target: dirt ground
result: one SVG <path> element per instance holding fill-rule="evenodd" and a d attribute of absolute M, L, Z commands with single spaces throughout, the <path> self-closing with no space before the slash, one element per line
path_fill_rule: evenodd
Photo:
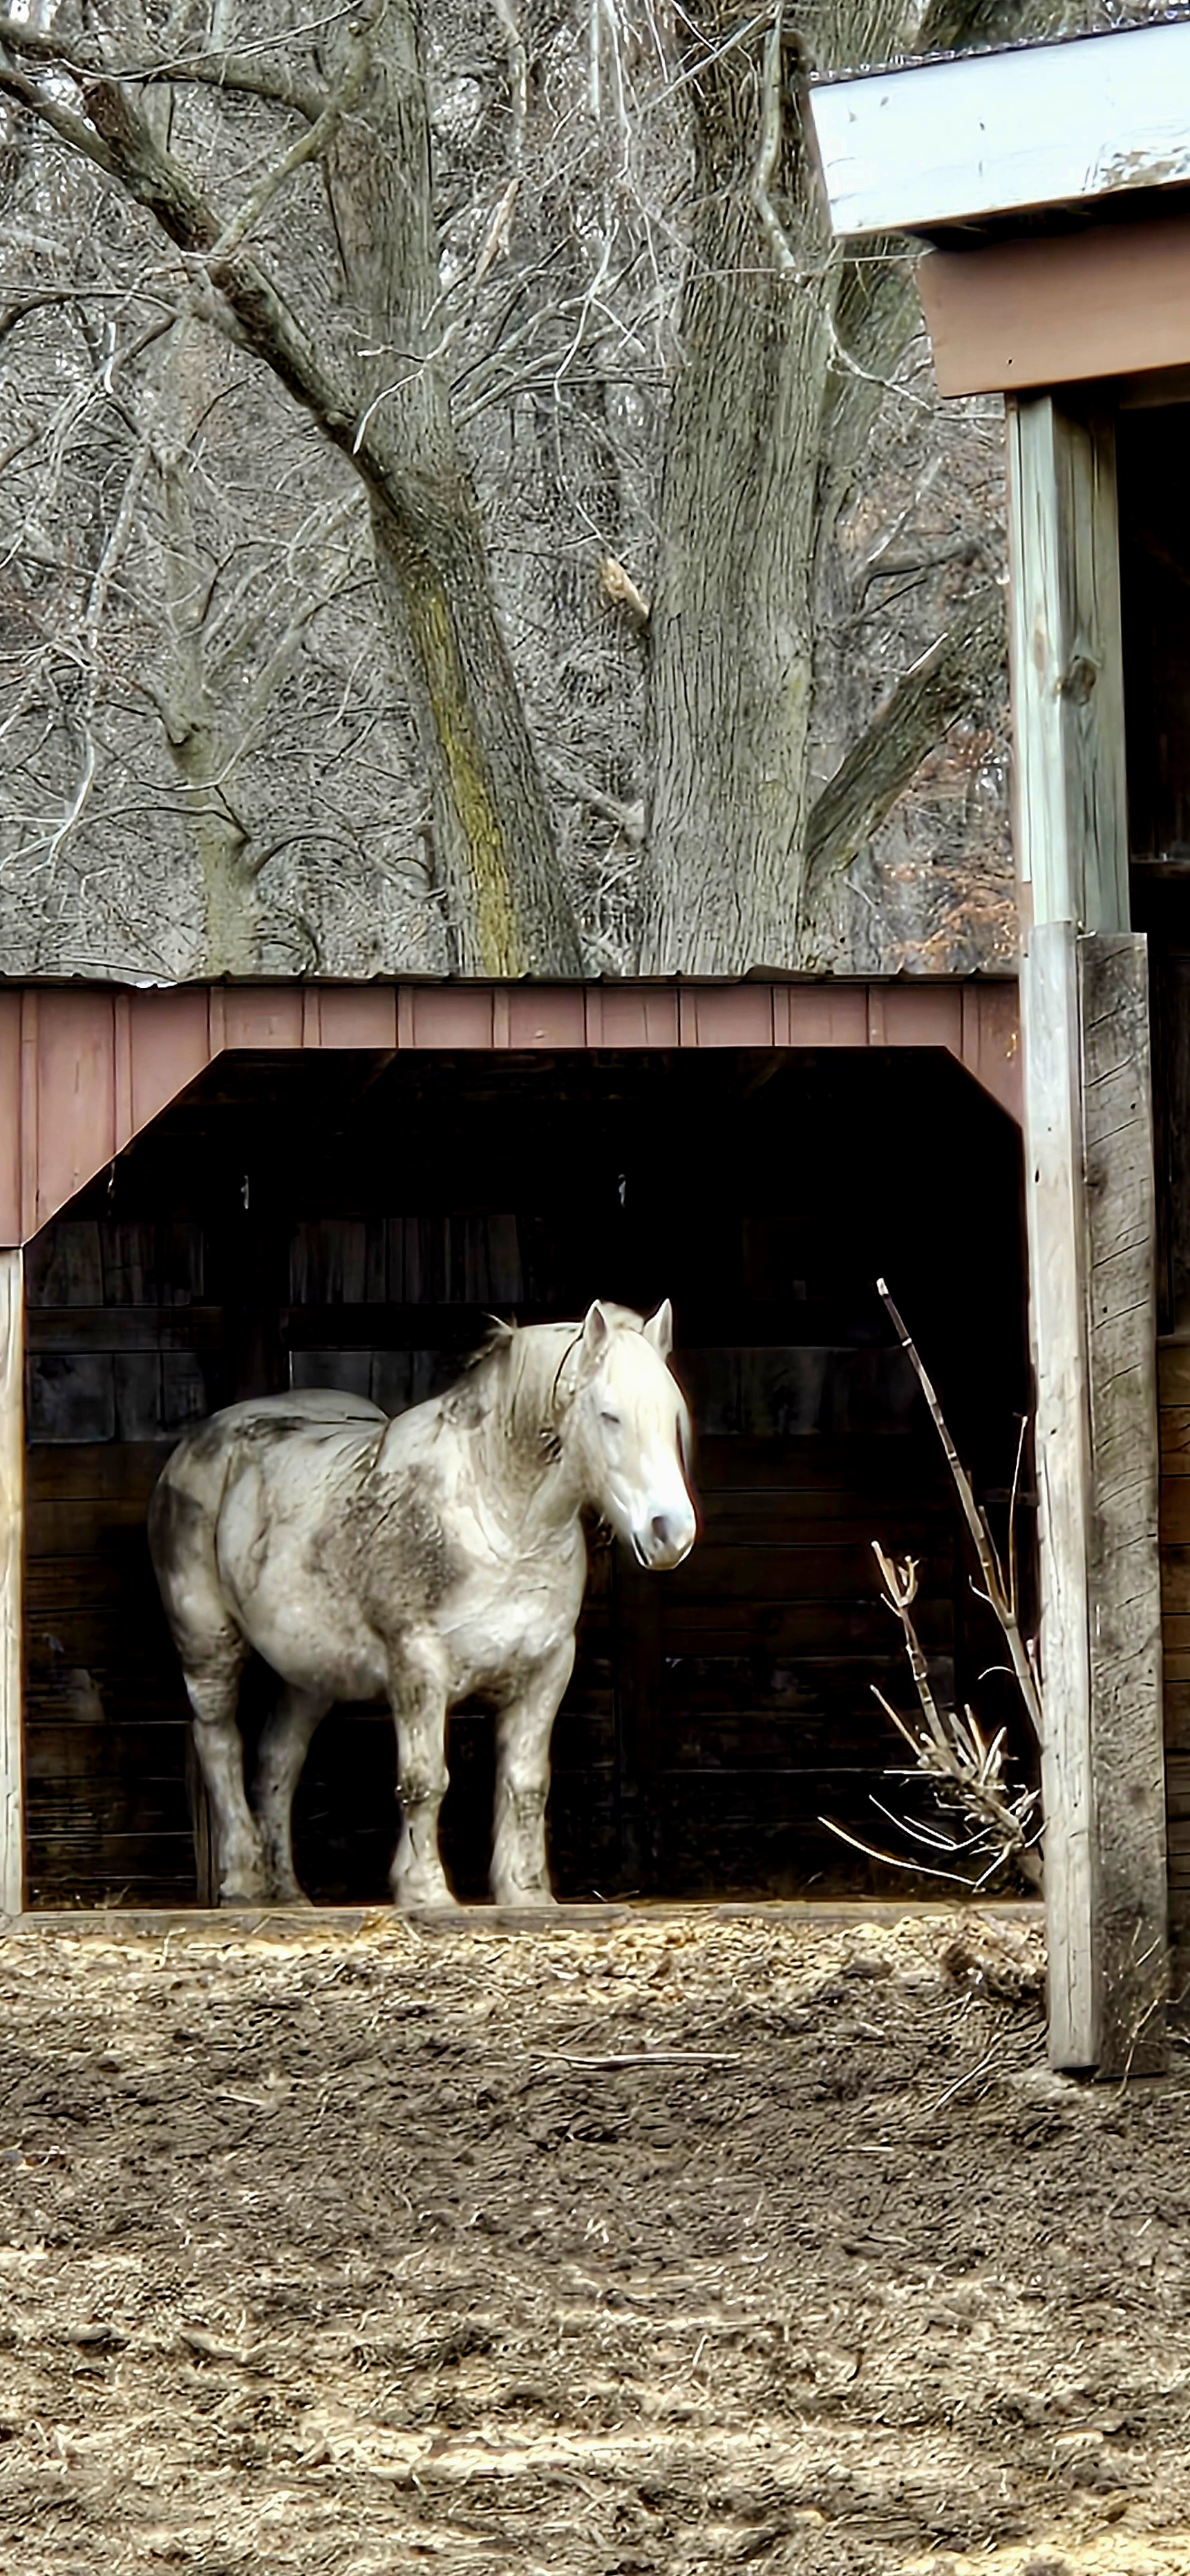
<path fill-rule="evenodd" d="M 1169 2077 L 1113 2089 L 1076 2085 L 1046 2072 L 1036 1930 L 928 1917 L 836 1927 L 706 1916 L 589 1930 L 441 1935 L 378 1916 L 350 1933 L 324 1919 L 136 1933 L 121 1925 L 20 1929 L 0 1946 L 0 2568 L 32 2576 L 122 2576 L 159 2566 L 218 2576 L 392 2576 L 408 2568 L 673 2576 L 737 2567 L 810 2576 L 972 2576 L 991 2567 L 1029 2576 L 1190 2576 L 1190 2051 L 1175 2042 Z"/>

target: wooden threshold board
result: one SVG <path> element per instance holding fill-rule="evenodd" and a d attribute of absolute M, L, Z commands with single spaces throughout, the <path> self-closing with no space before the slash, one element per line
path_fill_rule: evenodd
<path fill-rule="evenodd" d="M 906 1920 L 951 1920 L 957 1915 L 1039 1929 L 1044 1925 L 1044 1906 L 1032 1898 L 963 1905 L 956 1901 L 863 1901 L 610 1902 L 606 1904 L 566 1904 L 531 1910 L 472 1905 L 405 1913 L 386 1907 L 330 1907 L 137 1910 L 47 1911 L 0 1918 L 0 1937 L 19 1938 L 26 1932 L 50 1931 L 63 1937 L 121 1942 L 183 1934 L 200 1941 L 237 1941 L 260 1938 L 279 1942 L 356 1937 L 407 1928 L 416 1935 L 562 1933 L 575 1930 L 612 1932 L 637 1924 L 754 1922 L 760 1925 L 813 1931 Z"/>

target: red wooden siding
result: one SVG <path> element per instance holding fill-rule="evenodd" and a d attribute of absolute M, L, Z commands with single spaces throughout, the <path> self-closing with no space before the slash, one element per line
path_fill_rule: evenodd
<path fill-rule="evenodd" d="M 717 1048 L 940 1048 L 955 1056 L 1015 1119 L 1021 1114 L 1016 982 L 949 982 L 932 983 L 555 986 L 367 986 L 187 987 L 147 992 L 89 987 L 11 987 L 0 992 L 0 1245 L 27 1241 L 109 1163 L 224 1050 L 407 1049 L 510 1052 Z"/>

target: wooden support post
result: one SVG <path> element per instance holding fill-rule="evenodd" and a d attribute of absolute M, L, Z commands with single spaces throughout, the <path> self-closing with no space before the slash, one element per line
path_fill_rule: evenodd
<path fill-rule="evenodd" d="M 1128 847 L 1114 419 L 1103 410 L 1077 414 L 1045 394 L 1008 404 L 1010 600 L 1009 637 L 1014 733 L 1014 836 L 1025 920 L 1074 922 L 1081 931 L 1129 927 Z"/>
<path fill-rule="evenodd" d="M 23 1253 L 18 1249 L 0 1249 L 0 1915 L 13 1916 L 22 1912 L 24 1895 L 22 1582 L 24 1549 L 24 1296 Z"/>
<path fill-rule="evenodd" d="M 1038 1487 L 1044 1740 L 1042 1765 L 1050 2055 L 1053 2065 L 1068 2070 L 1093 2068 L 1098 2061 L 1101 2008 L 1094 1915 L 1089 1639 L 1090 1421 L 1087 1393 L 1085 1263 L 1075 934 L 1068 923 L 1033 928 L 1021 966 L 1022 1033 L 1025 1055 L 1025 1135 L 1031 1331 L 1036 1392 L 1034 1433 Z"/>
<path fill-rule="evenodd" d="M 1060 2068 L 1119 2073 L 1160 2062 L 1166 1951 L 1166 1856 L 1161 1708 L 1156 1399 L 1155 1203 L 1145 942 L 1129 933 L 1128 853 L 1114 428 L 1110 414 L 1037 395 L 1008 404 L 1011 590 L 1010 640 L 1015 744 L 1015 832 L 1026 943 L 1021 980 L 1031 1315 L 1036 1384 L 1042 1590 L 1043 1758 L 1051 2061 Z"/>
<path fill-rule="evenodd" d="M 1095 1816 L 1096 1928 L 1101 1971 L 1099 2066 L 1107 2074 L 1153 2071 L 1163 2063 L 1168 1924 L 1159 1535 L 1159 1443 L 1156 1370 L 1156 1200 L 1150 1055 L 1147 941 L 1137 935 L 1105 934 L 1079 942 L 1079 970 L 1091 1479 L 1089 1547 L 1091 1746 Z"/>
<path fill-rule="evenodd" d="M 1138 2073 L 1161 2063 L 1166 1952 L 1166 1861 L 1161 1698 L 1156 1389 L 1155 1201 L 1149 1073 L 1146 942 L 1127 933 L 1078 939 L 1069 923 L 1034 928 L 1021 972 L 1026 1079 L 1029 1235 L 1042 1576 L 1043 1766 L 1051 2060 L 1059 2068 Z"/>

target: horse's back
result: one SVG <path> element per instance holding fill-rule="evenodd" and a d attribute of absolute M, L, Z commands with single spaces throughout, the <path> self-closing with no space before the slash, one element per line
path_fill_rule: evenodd
<path fill-rule="evenodd" d="M 249 1429 L 257 1422 L 277 1436 L 319 1425 L 359 1422 L 373 1426 L 390 1418 L 367 1398 L 339 1390 L 312 1387 L 245 1399 L 219 1410 L 185 1434 L 174 1455 L 208 1445 L 217 1437 L 221 1441 Z"/>
<path fill-rule="evenodd" d="M 215 1413 L 186 1433 L 168 1459 L 150 1499 L 147 1538 L 163 1592 L 186 1564 L 208 1561 L 213 1572 L 219 1517 L 247 1468 L 255 1481 L 270 1468 L 316 1485 L 322 1481 L 314 1464 L 353 1467 L 383 1432 L 389 1418 L 366 1398 L 328 1389 L 310 1389 L 244 1400 Z"/>

